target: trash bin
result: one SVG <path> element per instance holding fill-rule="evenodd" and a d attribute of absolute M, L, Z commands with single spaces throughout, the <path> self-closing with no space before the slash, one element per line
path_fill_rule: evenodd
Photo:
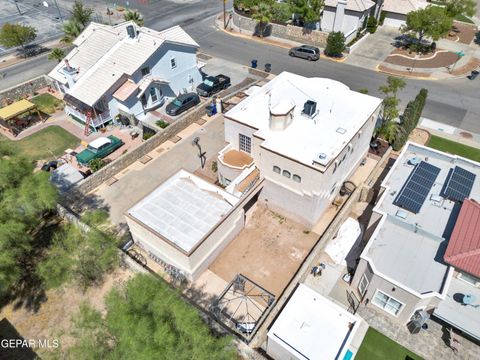
<path fill-rule="evenodd" d="M 265 66 L 265 72 L 270 72 L 271 70 L 271 66 L 273 66 L 269 63 L 266 63 Z"/>
<path fill-rule="evenodd" d="M 251 67 L 253 68 L 257 68 L 258 60 L 254 59 L 252 60 L 251 61 Z"/>
<path fill-rule="evenodd" d="M 216 114 L 217 112 L 216 104 L 213 103 L 206 106 L 206 112 L 208 116 L 212 116 Z"/>

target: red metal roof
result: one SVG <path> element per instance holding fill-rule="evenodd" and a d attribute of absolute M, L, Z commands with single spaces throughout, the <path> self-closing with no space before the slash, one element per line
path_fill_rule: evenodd
<path fill-rule="evenodd" d="M 464 271 L 477 277 L 480 277 L 480 204 L 474 200 L 466 199 L 463 203 L 445 253 L 444 258 L 445 261 L 456 268 Z"/>

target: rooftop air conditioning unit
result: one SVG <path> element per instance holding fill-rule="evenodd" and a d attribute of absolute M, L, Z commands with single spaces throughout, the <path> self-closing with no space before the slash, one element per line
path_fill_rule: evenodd
<path fill-rule="evenodd" d="M 316 102 L 311 100 L 307 100 L 304 104 L 304 107 L 302 113 L 306 115 L 307 116 L 312 117 L 315 115 L 316 111 L 316 107 L 317 103 Z"/>
<path fill-rule="evenodd" d="M 134 38 L 136 37 L 136 33 L 135 29 L 133 25 L 128 25 L 126 28 L 128 34 L 130 38 Z"/>

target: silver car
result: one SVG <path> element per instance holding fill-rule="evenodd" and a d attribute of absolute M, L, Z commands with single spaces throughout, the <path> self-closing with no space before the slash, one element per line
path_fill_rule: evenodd
<path fill-rule="evenodd" d="M 316 47 L 307 45 L 303 45 L 301 46 L 292 48 L 289 52 L 289 55 L 293 57 L 298 57 L 306 59 L 311 61 L 320 59 L 320 50 Z"/>

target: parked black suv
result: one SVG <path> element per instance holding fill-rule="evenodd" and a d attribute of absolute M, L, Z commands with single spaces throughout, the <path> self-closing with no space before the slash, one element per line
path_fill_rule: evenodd
<path fill-rule="evenodd" d="M 289 55 L 293 57 L 298 57 L 306 59 L 311 61 L 320 59 L 320 52 L 319 48 L 313 46 L 305 45 L 301 45 L 303 46 L 291 48 L 289 52 Z"/>
<path fill-rule="evenodd" d="M 470 80 L 475 80 L 475 78 L 479 75 L 479 71 L 478 70 L 474 70 L 470 72 L 472 73 L 466 77 Z"/>
<path fill-rule="evenodd" d="M 200 97 L 195 93 L 188 93 L 180 95 L 176 98 L 166 106 L 166 111 L 168 115 L 175 116 L 180 114 L 192 107 L 200 103 Z"/>

